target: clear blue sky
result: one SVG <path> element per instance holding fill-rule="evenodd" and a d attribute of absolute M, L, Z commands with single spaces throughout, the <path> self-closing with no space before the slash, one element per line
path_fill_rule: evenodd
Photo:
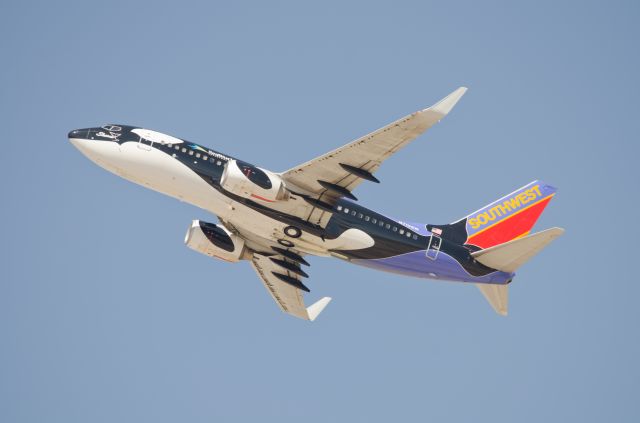
<path fill-rule="evenodd" d="M 0 158 L 2 180 L 0 306 L 0 422 L 89 422 L 354 421 L 636 422 L 640 420 L 638 237 L 639 10 L 636 2 L 363 2 L 95 2 L 2 2 L 0 6 L 0 112 L 3 152 Z M 73 128 L 128 122 L 190 139 L 279 172 L 437 101 L 461 84 L 470 88 L 451 116 L 389 161 L 379 170 L 380 185 L 364 184 L 356 191 L 363 204 L 400 218 L 433 223 L 449 222 L 538 177 L 560 188 L 536 227 L 565 226 L 567 234 L 522 269 L 512 285 L 509 318 L 497 317 L 474 286 L 404 278 L 318 257 L 311 262 L 312 298 L 329 294 L 335 300 L 313 325 L 280 313 L 247 263 L 227 264 L 196 254 L 183 245 L 183 235 L 192 219 L 216 220 L 206 212 L 129 183 L 93 165 L 67 142 L 66 133 Z"/>

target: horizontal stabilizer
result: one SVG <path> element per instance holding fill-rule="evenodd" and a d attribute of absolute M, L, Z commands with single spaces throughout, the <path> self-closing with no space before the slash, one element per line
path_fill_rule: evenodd
<path fill-rule="evenodd" d="M 493 308 L 497 313 L 503 316 L 506 316 L 508 311 L 508 289 L 509 285 L 488 284 L 484 283 L 478 283 L 476 285 Z"/>
<path fill-rule="evenodd" d="M 552 241 L 564 233 L 564 229 L 560 228 L 551 228 L 546 230 L 501 244 L 482 250 L 470 254 L 479 262 L 491 268 L 505 272 L 512 273 L 544 248 Z"/>

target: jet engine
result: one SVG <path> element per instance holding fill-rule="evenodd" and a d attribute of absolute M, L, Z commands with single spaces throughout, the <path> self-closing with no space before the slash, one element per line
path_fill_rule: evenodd
<path fill-rule="evenodd" d="M 269 202 L 283 201 L 289 199 L 289 193 L 282 179 L 277 175 L 273 173 L 259 168 L 248 163 L 237 160 L 229 160 L 225 166 L 220 182 L 223 189 L 239 196 L 254 200 L 259 200 Z"/>
<path fill-rule="evenodd" d="M 194 220 L 187 232 L 185 238 L 185 244 L 190 248 L 196 251 L 209 256 L 232 262 L 237 262 L 245 258 L 246 253 L 245 240 L 233 233 L 221 224 L 213 224 L 198 220 Z"/>

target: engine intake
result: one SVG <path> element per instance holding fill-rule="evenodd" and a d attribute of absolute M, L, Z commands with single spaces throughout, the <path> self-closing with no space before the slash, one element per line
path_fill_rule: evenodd
<path fill-rule="evenodd" d="M 259 168 L 251 164 L 237 160 L 229 160 L 225 166 L 220 182 L 222 188 L 232 193 L 245 198 L 270 202 L 282 201 L 289 199 L 289 193 L 283 180 L 277 175 L 271 172 Z"/>
<path fill-rule="evenodd" d="M 205 255 L 218 258 L 226 261 L 235 262 L 245 259 L 245 255 L 246 249 L 244 239 L 231 232 L 227 228 L 220 224 L 214 224 L 198 220 L 194 220 L 187 232 L 185 238 L 185 244 L 190 248 Z"/>

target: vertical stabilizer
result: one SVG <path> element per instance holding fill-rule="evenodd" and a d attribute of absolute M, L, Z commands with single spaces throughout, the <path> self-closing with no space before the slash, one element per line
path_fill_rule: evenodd
<path fill-rule="evenodd" d="M 488 248 L 528 235 L 540 215 L 556 192 L 556 188 L 541 181 L 535 181 L 472 213 L 462 220 L 466 222 L 466 227 L 468 238 L 465 243 L 470 245 L 474 245 L 482 249 Z"/>

